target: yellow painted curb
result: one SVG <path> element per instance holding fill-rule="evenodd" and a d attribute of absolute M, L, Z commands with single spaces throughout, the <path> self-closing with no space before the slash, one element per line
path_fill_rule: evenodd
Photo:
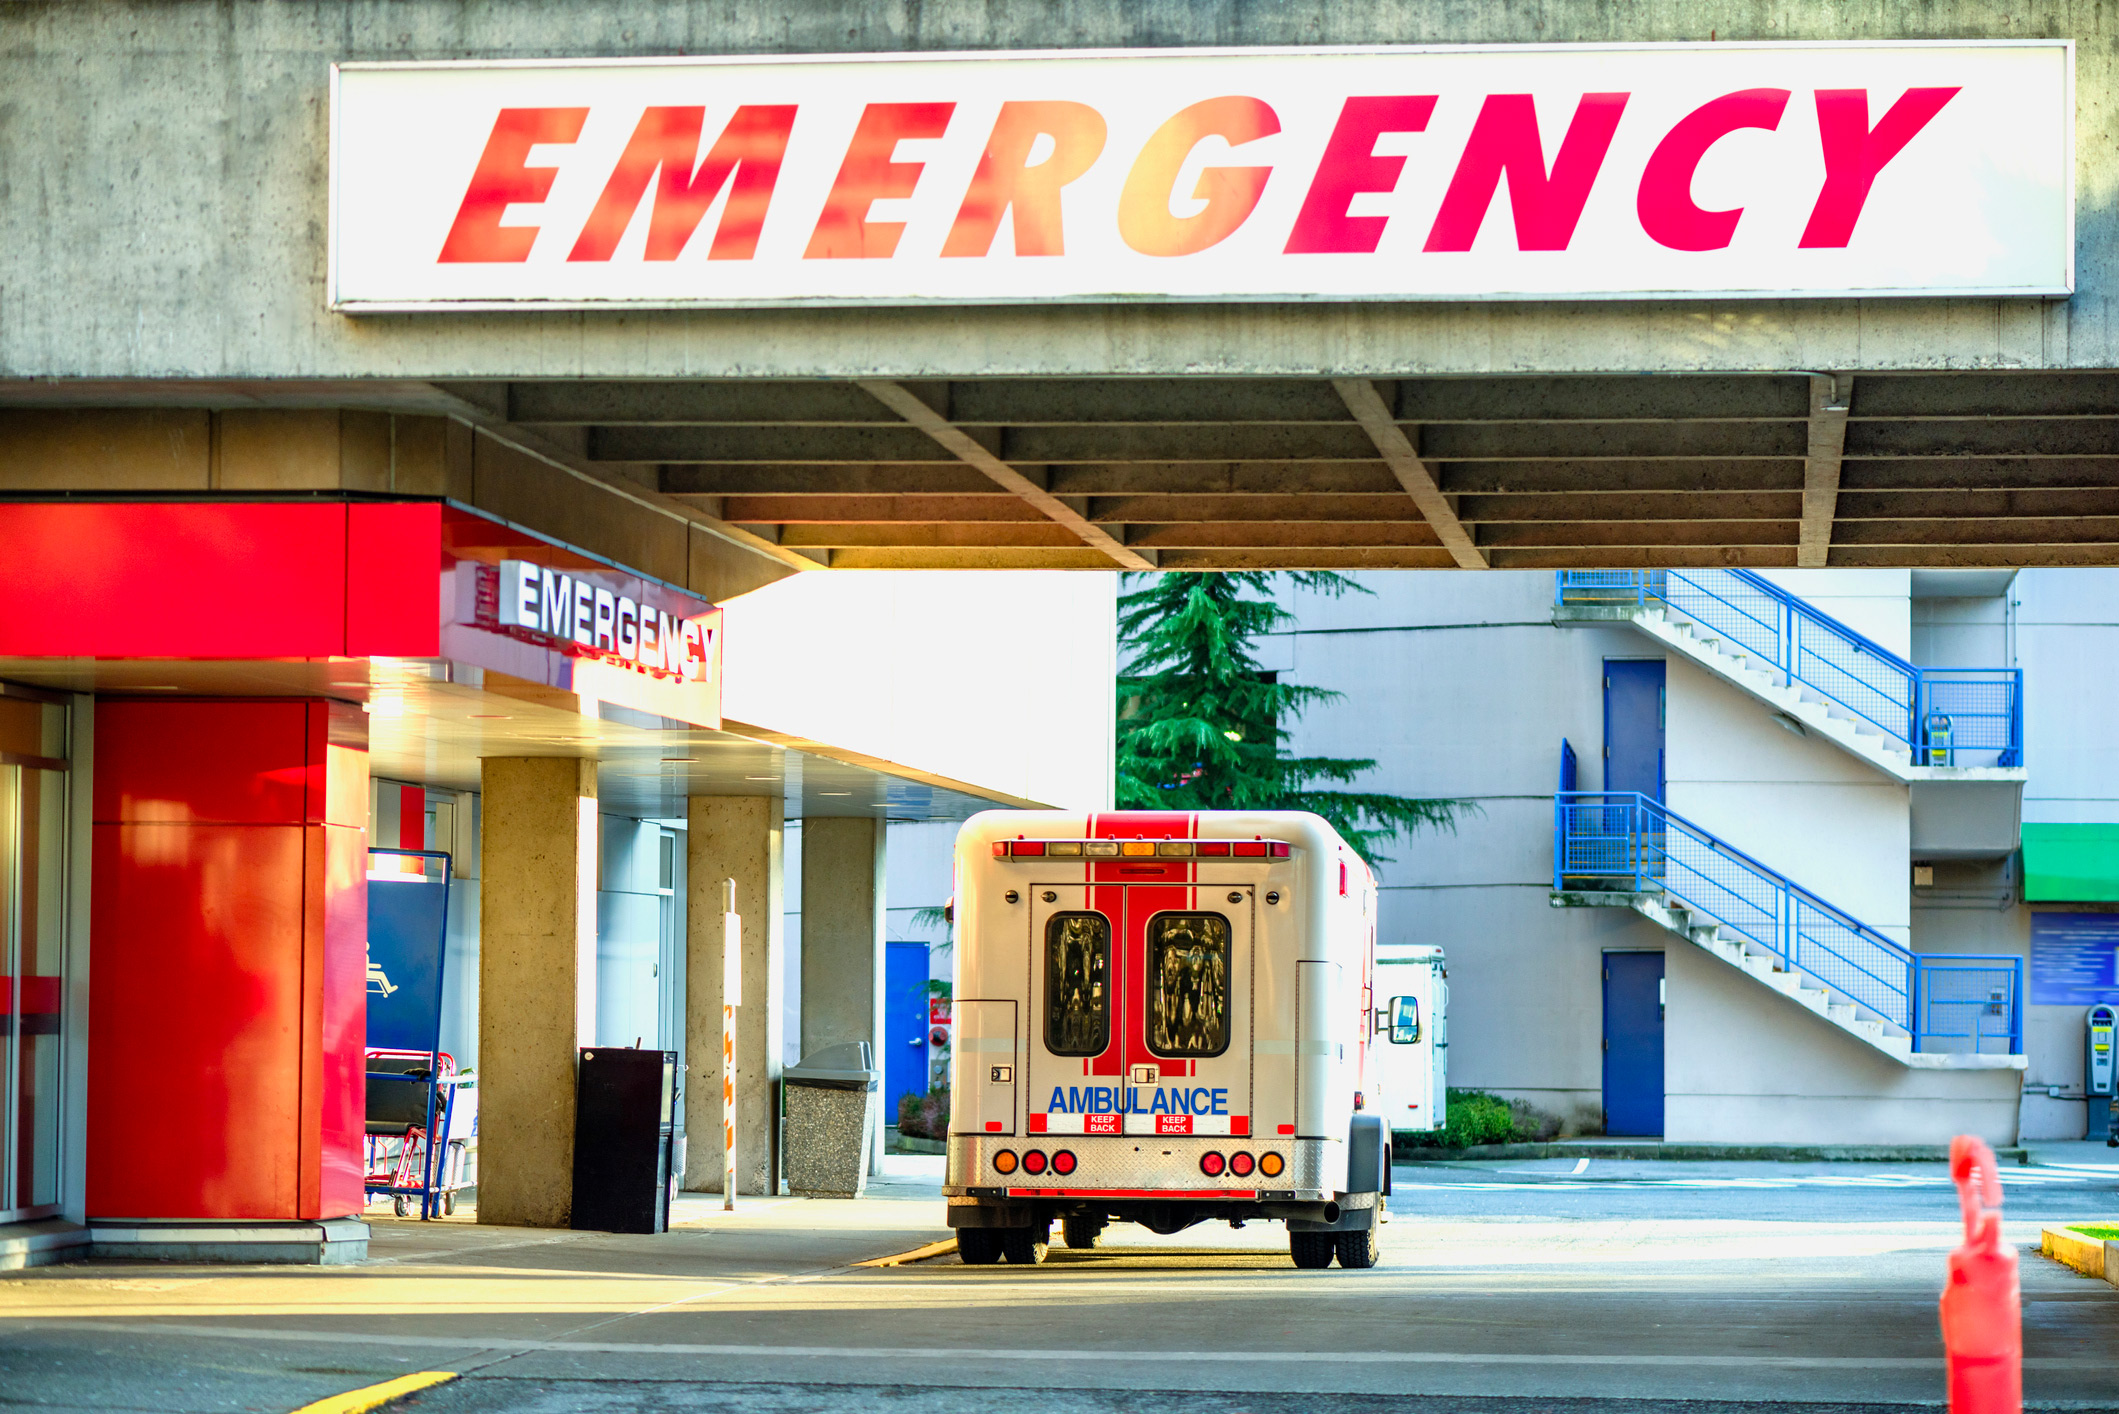
<path fill-rule="evenodd" d="M 2058 1227 L 2043 1227 L 2041 1236 L 2040 1250 L 2042 1254 L 2086 1275 L 2101 1278 L 2106 1277 L 2105 1242 Z"/>
<path fill-rule="evenodd" d="M 948 1254 L 957 1251 L 956 1239 L 950 1238 L 925 1245 L 907 1252 L 885 1257 L 858 1262 L 854 1266 L 864 1268 L 892 1267 Z"/>
<path fill-rule="evenodd" d="M 364 1414 L 402 1396 L 455 1379 L 459 1373 L 430 1371 L 411 1374 L 378 1384 L 322 1399 L 295 1410 L 292 1414 Z"/>

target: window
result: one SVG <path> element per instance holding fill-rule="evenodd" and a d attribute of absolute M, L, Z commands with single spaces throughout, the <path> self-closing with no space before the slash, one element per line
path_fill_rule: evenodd
<path fill-rule="evenodd" d="M 1392 1044 L 1415 1044 L 1421 1039 L 1418 999 L 1412 996 L 1398 996 L 1391 999 L 1389 1009 L 1389 1038 Z"/>
<path fill-rule="evenodd" d="M 1226 916 L 1209 913 L 1164 913 L 1153 918 L 1147 928 L 1148 972 L 1148 1038 L 1151 1049 L 1161 1055 L 1201 1057 L 1219 1055 L 1229 1047 L 1229 978 L 1231 929 Z"/>
<path fill-rule="evenodd" d="M 1055 1055 L 1096 1056 L 1107 1050 L 1110 1038 L 1110 975 L 1111 930 L 1109 919 L 1098 913 L 1073 912 L 1056 914 L 1047 921 L 1045 950 L 1046 1050 Z"/>

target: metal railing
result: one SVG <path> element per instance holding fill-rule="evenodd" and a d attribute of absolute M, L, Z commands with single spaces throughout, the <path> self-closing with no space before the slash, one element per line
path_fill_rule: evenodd
<path fill-rule="evenodd" d="M 1919 1024 L 1916 1049 L 1925 1051 L 2015 1055 L 2023 1053 L 2023 958 L 2009 955 L 1915 954 L 1915 1016 Z"/>
<path fill-rule="evenodd" d="M 1652 894 L 1720 926 L 1733 941 L 1759 946 L 1789 968 L 1798 968 L 1912 1037 L 1913 1050 L 1928 1049 L 1926 1038 L 1963 1043 L 1934 1049 L 1978 1049 L 1999 1036 L 1986 1010 L 1993 987 L 2001 987 L 2011 1053 L 2021 1052 L 2021 959 L 1916 954 L 1765 865 L 1639 793 L 1561 791 L 1555 795 L 1554 890 L 1615 889 Z"/>
<path fill-rule="evenodd" d="M 1910 748 L 1915 765 L 2023 765 L 2022 673 L 2012 668 L 1923 668 L 1913 664 L 1757 574 L 1743 570 L 1695 570 L 1571 570 L 1557 572 L 1555 603 L 1560 606 L 1662 606 L 1738 646 L 1785 685 L 1798 683 Z"/>

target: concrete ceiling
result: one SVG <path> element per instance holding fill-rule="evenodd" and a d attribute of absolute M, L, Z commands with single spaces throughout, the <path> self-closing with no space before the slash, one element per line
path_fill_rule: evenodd
<path fill-rule="evenodd" d="M 1989 566 L 2119 563 L 2119 375 L 2102 373 L 1786 374 L 1511 376 L 1390 380 L 1192 377 L 933 381 L 534 381 L 456 386 L 508 424 L 819 562 L 841 568 L 1039 567 L 1205 569 L 1687 566 Z"/>

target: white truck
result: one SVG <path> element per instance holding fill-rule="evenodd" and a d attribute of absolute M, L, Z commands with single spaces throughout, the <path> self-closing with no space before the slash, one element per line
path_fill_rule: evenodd
<path fill-rule="evenodd" d="M 1375 880 L 1364 862 L 1323 819 L 1305 813 L 992 812 L 973 817 L 958 835 L 951 1115 L 944 1194 L 964 1262 L 1041 1262 L 1056 1218 L 1069 1247 L 1092 1247 L 1109 1221 L 1133 1221 L 1164 1235 L 1203 1221 L 1284 1220 L 1297 1266 L 1372 1267 L 1389 1183 L 1389 1134 L 1378 1049 L 1431 1051 L 1437 1029 L 1428 1022 L 1393 1046 L 1388 1023 L 1394 1003 L 1376 991 Z"/>

